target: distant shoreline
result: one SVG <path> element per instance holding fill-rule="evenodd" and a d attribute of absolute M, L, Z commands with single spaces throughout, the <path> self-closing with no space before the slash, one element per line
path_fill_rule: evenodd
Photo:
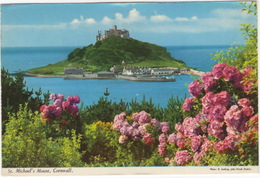
<path fill-rule="evenodd" d="M 47 75 L 33 74 L 25 72 L 22 72 L 23 76 L 29 77 L 48 78 L 55 78 L 74 79 L 121 79 L 133 81 L 137 81 L 154 82 L 172 82 L 177 80 L 174 78 L 170 78 L 166 77 L 162 78 L 151 78 L 139 76 L 140 77 L 132 76 L 121 75 L 117 75 L 114 77 L 100 77 L 90 76 L 92 77 L 77 75 Z M 204 72 L 191 69 L 190 70 L 188 73 L 181 73 L 178 75 L 188 75 L 186 74 L 193 75 L 201 76 L 205 73 Z M 151 77 L 153 76 L 148 76 Z"/>

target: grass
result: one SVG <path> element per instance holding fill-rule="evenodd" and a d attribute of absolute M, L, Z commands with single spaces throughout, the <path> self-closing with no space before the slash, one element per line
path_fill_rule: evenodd
<path fill-rule="evenodd" d="M 81 67 L 85 70 L 83 71 L 88 71 L 97 72 L 102 70 L 103 69 L 99 66 L 88 65 L 84 65 L 80 62 L 71 62 L 67 60 L 65 60 L 54 64 L 50 64 L 46 66 L 32 69 L 28 70 L 27 72 L 32 74 L 49 75 L 64 75 L 64 68 L 71 67 Z M 187 68 L 187 66 L 183 64 L 179 63 L 175 61 L 168 61 L 170 60 L 165 61 L 161 60 L 163 61 L 145 61 L 137 63 L 129 64 L 129 66 L 145 66 L 154 68 L 157 67 L 164 67 L 183 68 Z"/>
<path fill-rule="evenodd" d="M 181 68 L 189 68 L 186 65 L 179 63 L 175 61 L 171 61 L 167 60 L 168 61 L 144 61 L 139 63 L 131 64 L 129 65 L 134 66 L 145 66 L 154 68 L 157 67 L 166 67 Z"/>

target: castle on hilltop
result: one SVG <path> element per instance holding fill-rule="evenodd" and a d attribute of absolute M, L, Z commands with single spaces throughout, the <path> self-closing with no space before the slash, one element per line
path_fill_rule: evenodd
<path fill-rule="evenodd" d="M 112 29 L 106 30 L 105 31 L 104 35 L 101 34 L 101 31 L 98 31 L 98 35 L 96 37 L 96 41 L 101 41 L 107 38 L 115 37 L 119 37 L 129 39 L 130 37 L 129 31 L 124 29 L 123 30 L 119 29 L 118 30 L 116 25 L 114 25 Z"/>

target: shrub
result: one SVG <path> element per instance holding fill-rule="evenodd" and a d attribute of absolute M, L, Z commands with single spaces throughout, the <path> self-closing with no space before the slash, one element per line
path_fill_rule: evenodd
<path fill-rule="evenodd" d="M 84 134 L 84 139 L 82 142 L 82 149 L 87 152 L 83 155 L 83 160 L 92 166 L 99 166 L 103 164 L 107 164 L 110 163 L 110 164 L 116 161 L 116 156 L 115 156 L 117 148 L 115 144 L 116 140 L 115 133 L 112 129 L 112 123 L 110 122 L 103 122 L 99 121 L 97 122 L 89 125 L 85 125 Z"/>
<path fill-rule="evenodd" d="M 158 140 L 163 139 L 161 137 L 170 132 L 170 125 L 166 122 L 160 122 L 155 119 L 152 119 L 150 114 L 149 114 L 144 111 L 137 113 L 133 113 L 131 117 L 128 116 L 124 113 L 115 116 L 113 125 L 113 129 L 119 131 L 120 135 L 118 141 L 119 145 L 117 152 L 117 166 L 153 166 L 155 163 L 158 166 L 165 165 L 165 163 L 160 155 L 156 155 L 158 151 L 161 152 L 165 148 L 160 148 L 161 145 L 157 146 L 158 144 Z"/>
<path fill-rule="evenodd" d="M 71 130 L 74 129 L 78 132 L 82 131 L 81 130 L 80 120 L 79 115 L 79 109 L 77 105 L 78 104 L 80 103 L 80 97 L 76 95 L 72 97 L 73 96 L 68 96 L 67 99 L 64 99 L 64 95 L 60 94 L 56 94 L 52 93 L 50 96 L 50 100 L 52 100 L 54 104 L 47 105 L 43 104 L 40 108 L 40 109 L 42 116 L 42 120 L 46 122 L 48 130 L 47 135 L 51 137 L 66 136 L 70 136 L 71 134 Z"/>
<path fill-rule="evenodd" d="M 47 138 L 46 133 L 46 124 L 40 119 L 40 115 L 36 112 L 34 113 L 30 110 L 28 110 L 28 106 L 26 104 L 24 107 L 20 106 L 19 111 L 10 115 L 10 121 L 7 125 L 6 132 L 3 136 L 2 145 L 2 153 L 3 167 L 64 167 L 79 166 L 83 166 L 83 162 L 81 160 L 81 153 L 79 152 L 80 140 L 81 137 L 76 135 L 74 130 L 71 138 L 60 138 L 56 140 L 51 138 Z"/>
<path fill-rule="evenodd" d="M 258 165 L 258 138 L 258 123 L 257 106 L 256 102 L 251 101 L 257 101 L 257 95 L 253 98 L 251 94 L 257 92 L 251 92 L 257 88 L 253 88 L 242 80 L 247 76 L 248 72 L 246 72 L 248 68 L 241 72 L 235 67 L 223 63 L 217 64 L 213 67 L 213 71 L 204 74 L 201 81 L 194 81 L 189 86 L 189 90 L 192 97 L 184 101 L 183 108 L 187 115 L 183 122 L 175 125 L 176 133 L 168 135 L 167 142 L 169 150 L 174 147 L 175 154 L 164 154 L 170 165 L 223 165 Z"/>
<path fill-rule="evenodd" d="M 25 104 L 26 101 L 28 104 L 28 108 L 34 111 L 38 110 L 40 105 L 44 103 L 48 103 L 48 97 L 49 93 L 43 94 L 41 90 L 35 91 L 31 90 L 31 91 L 26 88 L 26 84 L 24 81 L 23 75 L 20 73 L 13 77 L 9 72 L 4 69 L 1 69 L 1 80 L 2 94 L 3 92 L 2 99 L 2 135 L 5 131 L 5 124 L 8 123 L 9 119 L 8 112 L 12 113 L 13 112 L 17 112 L 20 104 Z"/>

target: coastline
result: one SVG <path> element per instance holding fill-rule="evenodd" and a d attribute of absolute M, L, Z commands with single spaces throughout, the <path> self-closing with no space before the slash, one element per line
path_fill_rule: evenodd
<path fill-rule="evenodd" d="M 55 75 L 47 75 L 33 74 L 25 72 L 22 72 L 23 76 L 29 77 L 46 78 L 57 78 L 72 79 L 70 80 L 77 79 L 81 79 L 79 80 L 86 79 L 120 79 L 133 81 L 142 82 L 173 82 L 177 80 L 174 78 L 167 77 L 157 78 L 148 78 L 154 76 L 145 76 L 147 77 L 141 76 L 135 76 L 117 75 L 105 77 L 90 75 L 89 76 L 85 75 L 84 76 L 80 75 L 61 75 L 63 76 Z M 205 73 L 204 72 L 196 70 L 190 69 L 190 71 L 186 73 L 180 73 L 177 75 L 194 75 L 201 76 Z"/>

